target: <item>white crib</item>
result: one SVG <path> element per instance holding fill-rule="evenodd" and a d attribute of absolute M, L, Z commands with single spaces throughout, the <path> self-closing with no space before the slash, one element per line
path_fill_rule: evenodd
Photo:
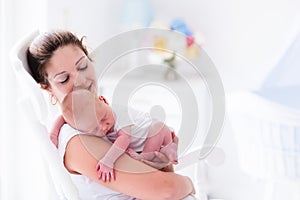
<path fill-rule="evenodd" d="M 266 187 L 264 199 L 275 199 L 274 195 L 276 190 L 277 194 L 282 192 L 277 190 L 278 186 L 282 190 L 283 183 L 289 187 L 285 191 L 287 199 L 300 199 L 300 194 L 299 190 L 300 186 L 300 110 L 277 103 L 266 98 L 254 92 L 243 92 L 228 96 L 228 111 L 231 124 L 233 128 L 239 156 L 239 162 L 241 169 L 254 177 L 266 180 Z"/>
<path fill-rule="evenodd" d="M 235 132 L 235 137 L 238 146 L 240 157 L 240 162 L 242 169 L 251 174 L 258 177 L 269 178 L 287 178 L 296 179 L 300 178 L 300 110 L 296 110 L 269 100 L 255 93 L 247 92 L 231 95 L 228 100 L 229 104 L 228 108 L 230 116 L 232 127 Z"/>
<path fill-rule="evenodd" d="M 268 181 L 265 199 L 276 199 L 274 194 L 283 189 L 285 182 L 286 187 L 283 196 L 276 198 L 281 199 L 300 199 L 300 96 L 300 84 L 299 80 L 300 68 L 300 30 L 275 66 L 263 83 L 261 88 L 257 91 L 244 91 L 229 95 L 227 100 L 229 117 L 234 133 L 238 149 L 240 167 L 246 172 L 251 175 Z M 282 187 L 277 190 L 276 185 Z"/>

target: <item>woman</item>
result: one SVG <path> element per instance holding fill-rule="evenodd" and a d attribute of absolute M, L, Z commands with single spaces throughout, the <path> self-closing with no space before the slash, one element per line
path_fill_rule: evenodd
<path fill-rule="evenodd" d="M 193 185 L 189 178 L 173 173 L 162 172 L 131 158 L 127 155 L 122 155 L 116 163 L 116 167 L 115 174 L 117 178 L 114 182 L 104 182 L 98 179 L 97 171 L 95 168 L 99 159 L 103 157 L 112 144 L 104 140 L 90 135 L 81 134 L 76 130 L 65 124 L 62 128 L 60 133 L 58 150 L 63 159 L 64 165 L 70 174 L 79 191 L 82 199 L 129 199 L 133 197 L 140 199 L 180 199 L 194 192 Z M 43 34 L 37 37 L 28 48 L 27 55 L 28 62 L 34 79 L 40 84 L 42 89 L 46 90 L 50 94 L 52 103 L 61 103 L 65 95 L 69 93 L 74 89 L 79 88 L 87 89 L 97 95 L 97 83 L 94 70 L 89 58 L 88 53 L 81 40 L 71 33 L 67 31 L 61 31 L 59 32 L 52 32 Z M 170 171 L 170 166 L 165 169 Z"/>

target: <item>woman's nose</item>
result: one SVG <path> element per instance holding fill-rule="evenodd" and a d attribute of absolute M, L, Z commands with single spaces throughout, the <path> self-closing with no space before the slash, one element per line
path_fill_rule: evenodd
<path fill-rule="evenodd" d="M 78 73 L 75 77 L 74 86 L 77 87 L 83 88 L 86 89 L 85 87 L 88 83 L 87 84 L 87 80 L 84 75 L 82 75 Z"/>

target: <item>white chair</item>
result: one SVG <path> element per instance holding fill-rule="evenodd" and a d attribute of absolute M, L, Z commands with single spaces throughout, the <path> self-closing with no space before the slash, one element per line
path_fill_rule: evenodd
<path fill-rule="evenodd" d="M 40 145 L 40 149 L 46 164 L 45 167 L 49 166 L 48 167 L 48 175 L 52 178 L 52 182 L 60 199 L 79 200 L 79 195 L 77 189 L 72 182 L 70 177 L 66 170 L 63 166 L 61 161 L 57 150 L 51 142 L 49 138 L 49 134 L 47 130 L 47 118 L 49 114 L 49 106 L 45 100 L 45 95 L 39 86 L 32 77 L 27 63 L 26 52 L 28 47 L 31 42 L 39 33 L 38 31 L 34 31 L 34 32 L 26 36 L 22 39 L 15 45 L 11 51 L 11 59 L 14 71 L 17 77 L 20 87 L 22 87 L 23 94 L 19 96 L 23 96 L 20 103 L 22 103 L 24 109 L 23 110 L 26 114 L 30 120 L 27 120 L 35 130 L 34 135 L 37 139 Z"/>

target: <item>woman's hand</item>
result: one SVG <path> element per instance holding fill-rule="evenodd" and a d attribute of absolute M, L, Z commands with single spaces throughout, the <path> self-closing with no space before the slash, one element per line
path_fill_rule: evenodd
<path fill-rule="evenodd" d="M 151 160 L 141 159 L 141 161 L 150 166 L 157 169 L 165 171 L 173 171 L 173 169 L 170 161 L 166 155 L 158 151 L 155 151 L 154 154 L 154 159 Z M 170 167 L 171 167 L 170 170 L 166 169 Z"/>
<path fill-rule="evenodd" d="M 154 151 L 155 157 L 153 160 L 145 160 L 147 159 L 141 160 L 146 164 L 147 164 L 154 168 L 163 170 L 164 171 L 174 171 L 171 161 L 168 158 L 164 153 L 156 151 L 155 153 Z M 178 145 L 179 140 L 177 136 L 174 134 L 173 142 Z"/>

